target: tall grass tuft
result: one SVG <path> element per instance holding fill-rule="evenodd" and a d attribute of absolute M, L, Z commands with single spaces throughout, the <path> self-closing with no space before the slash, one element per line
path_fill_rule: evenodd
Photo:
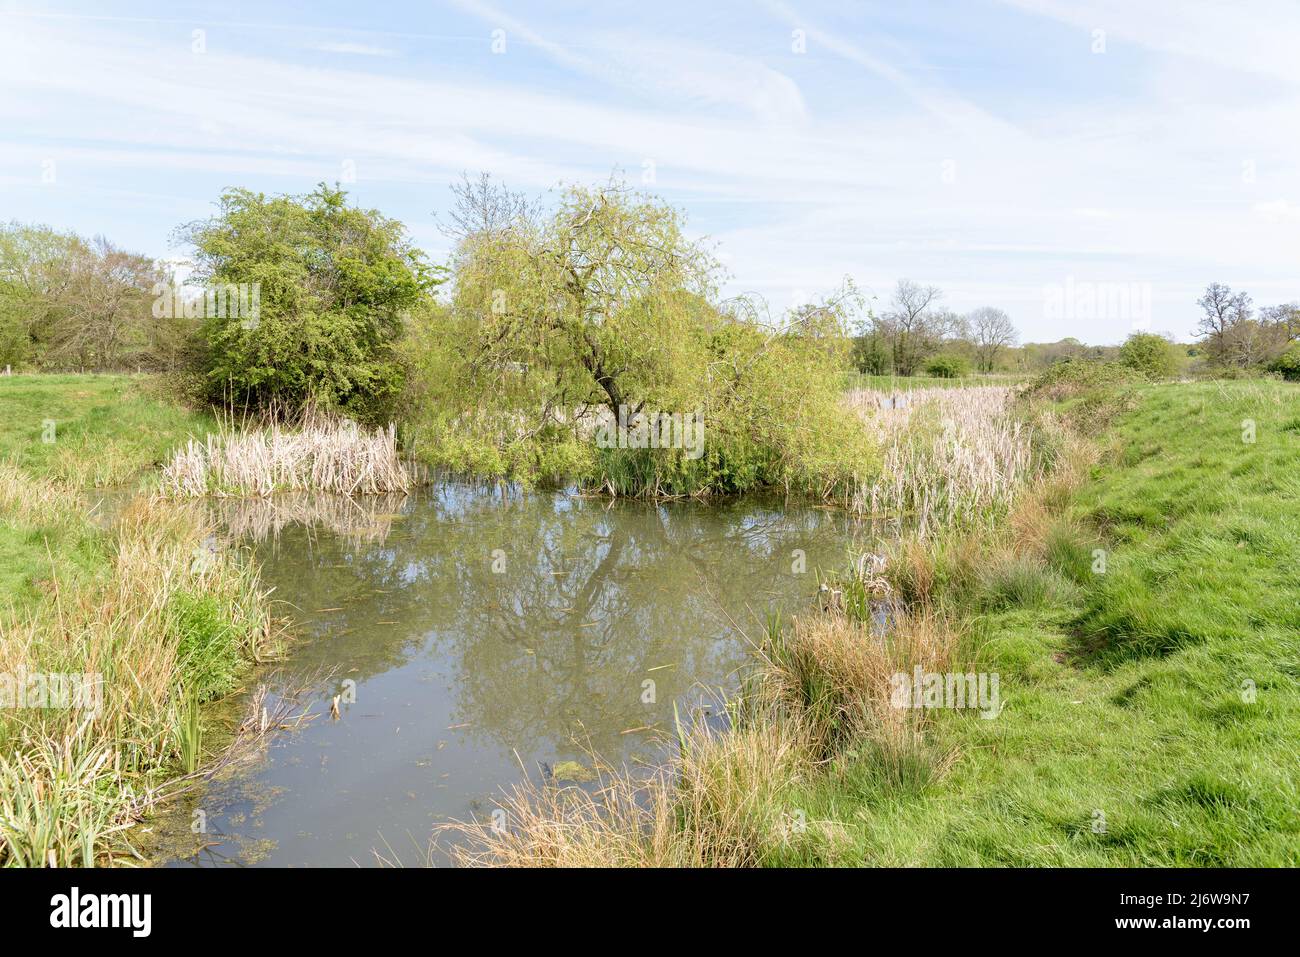
<path fill-rule="evenodd" d="M 0 611 L 0 675 L 78 675 L 100 688 L 96 703 L 20 701 L 0 710 L 0 864 L 89 863 L 130 853 L 120 833 L 162 794 L 162 788 L 196 766 L 202 728 L 196 727 L 197 701 L 232 689 L 242 668 L 271 654 L 278 638 L 253 566 L 212 548 L 209 530 L 193 513 L 153 498 L 136 498 L 101 534 L 110 562 L 102 574 L 74 582 L 60 581 L 56 571 L 46 600 L 22 610 Z M 78 496 L 0 465 L 0 494 L 19 503 L 6 517 L 8 522 L 79 522 L 82 505 Z"/>
<path fill-rule="evenodd" d="M 449 853 L 461 865 L 533 867 L 743 867 L 760 865 L 788 839 L 790 827 L 784 801 L 810 769 L 797 725 L 752 722 L 721 736 L 698 727 L 685 732 L 685 745 L 676 763 L 639 778 L 628 772 L 603 768 L 600 784 L 594 789 L 529 781 L 515 786 L 498 803 L 505 820 L 457 822 L 437 828 L 439 835 L 450 834 L 455 840 Z"/>

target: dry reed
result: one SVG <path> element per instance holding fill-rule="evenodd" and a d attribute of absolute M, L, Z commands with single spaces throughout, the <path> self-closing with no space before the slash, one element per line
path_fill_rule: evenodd
<path fill-rule="evenodd" d="M 884 452 L 880 477 L 859 487 L 852 502 L 855 510 L 873 515 L 890 514 L 907 515 L 923 536 L 934 529 L 966 522 L 1005 508 L 1019 489 L 1039 472 L 1031 429 L 1012 414 L 1013 389 L 995 387 L 949 389 L 922 389 L 893 395 L 869 390 L 855 390 L 845 400 L 875 434 Z"/>
<path fill-rule="evenodd" d="M 395 426 L 369 431 L 352 421 L 316 413 L 306 416 L 300 424 L 289 428 L 277 422 L 261 427 L 225 425 L 217 434 L 209 434 L 203 443 L 191 439 L 163 469 L 162 489 L 172 496 L 194 497 L 211 494 L 268 496 L 278 492 L 313 490 L 349 495 L 410 491 L 412 476 L 399 456 Z"/>

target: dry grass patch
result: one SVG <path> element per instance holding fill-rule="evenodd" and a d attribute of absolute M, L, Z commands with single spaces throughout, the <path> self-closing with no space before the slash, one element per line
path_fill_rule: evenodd
<path fill-rule="evenodd" d="M 740 867 L 760 865 L 775 846 L 791 838 L 791 819 L 783 799 L 809 771 L 806 743 L 798 726 L 776 722 L 747 724 L 721 736 L 701 727 L 682 734 L 680 758 L 669 766 L 639 775 L 602 766 L 600 784 L 592 789 L 529 781 L 514 786 L 498 804 L 499 814 L 484 821 L 456 822 L 437 829 L 454 839 L 451 856 L 461 865 L 532 867 Z"/>

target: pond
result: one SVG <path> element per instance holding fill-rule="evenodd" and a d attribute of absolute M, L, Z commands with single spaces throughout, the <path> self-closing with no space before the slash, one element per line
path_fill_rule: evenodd
<path fill-rule="evenodd" d="M 271 739 L 263 755 L 179 801 L 152 825 L 163 839 L 162 861 L 175 866 L 374 865 L 377 851 L 390 861 L 445 863 L 443 849 L 428 853 L 433 825 L 490 813 L 493 798 L 522 778 L 581 778 L 594 753 L 614 766 L 658 763 L 670 747 L 675 703 L 682 716 L 707 714 L 722 694 L 734 691 L 770 609 L 792 612 L 816 599 L 819 571 L 837 572 L 872 542 L 842 511 L 750 501 L 647 503 L 442 483 L 405 498 L 353 501 L 327 498 L 226 504 L 222 518 L 229 532 L 253 548 L 265 581 L 295 620 L 295 641 L 271 680 L 282 688 L 301 687 L 315 719 Z M 329 715 L 333 696 L 340 695 L 338 719 Z"/>

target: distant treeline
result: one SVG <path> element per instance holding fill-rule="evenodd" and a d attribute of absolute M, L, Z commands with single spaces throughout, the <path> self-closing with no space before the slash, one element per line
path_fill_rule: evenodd
<path fill-rule="evenodd" d="M 335 405 L 379 408 L 394 401 L 406 371 L 397 346 L 410 332 L 411 316 L 449 307 L 463 320 L 464 290 L 478 283 L 484 263 L 466 253 L 493 235 L 523 236 L 525 225 L 537 230 L 537 207 L 484 178 L 455 187 L 457 200 L 449 230 L 458 247 L 447 267 L 431 265 L 410 242 L 402 224 L 377 212 L 348 206 L 344 192 L 323 185 L 303 196 L 270 196 L 236 188 L 219 197 L 217 215 L 176 231 L 193 248 L 192 273 L 181 286 L 169 266 L 121 249 L 104 237 L 87 238 L 39 225 L 0 225 L 0 367 L 54 371 L 159 371 L 185 374 L 214 398 L 238 393 L 247 404 L 294 404 L 312 397 Z M 850 282 L 833 298 L 803 307 L 804 314 L 832 311 L 843 321 L 848 366 L 864 374 L 955 377 L 974 372 L 1032 374 L 1065 359 L 1119 360 L 1121 346 L 1089 346 L 1074 338 L 1024 345 L 1006 311 L 988 305 L 961 315 L 943 306 L 941 289 L 902 279 L 883 310 L 865 309 Z M 1255 308 L 1249 295 L 1214 282 L 1200 299 L 1193 344 L 1170 344 L 1151 368 L 1175 373 L 1252 374 L 1268 371 L 1300 377 L 1300 303 Z M 630 278 L 614 304 L 624 310 L 657 300 L 660 310 L 701 293 L 682 277 L 651 262 Z M 546 282 L 525 291 L 511 288 L 508 313 L 502 313 L 505 284 L 490 293 L 480 324 L 487 328 L 520 307 L 543 311 L 555 303 L 531 300 Z M 583 339 L 578 352 L 600 396 L 618 395 L 614 365 Z M 676 211 L 654 204 L 627 207 L 636 216 L 611 228 L 616 232 L 652 231 Z M 576 272 L 554 288 L 591 313 Z M 1134 333 L 1132 347 L 1151 357 L 1163 350 L 1145 333 Z M 517 242 L 490 248 L 499 257 L 528 257 Z M 701 249 L 691 248 L 695 272 L 708 272 Z M 593 315 L 590 331 L 617 318 Z M 450 296 L 436 296 L 436 288 L 448 277 Z M 553 268 L 548 251 L 533 266 Z M 676 292 L 658 287 L 668 279 L 681 285 Z M 596 193 L 607 204 L 616 194 L 607 189 Z M 502 263 L 504 273 L 525 265 Z"/>
<path fill-rule="evenodd" d="M 1275 372 L 1290 378 L 1300 377 L 1300 303 L 1293 302 L 1254 310 L 1250 296 L 1214 282 L 1197 302 L 1201 313 L 1192 332 L 1194 343 L 1179 343 L 1169 336 L 1135 331 L 1124 345 L 1094 347 L 1070 336 L 1055 342 L 1018 344 L 1019 334 L 1004 311 L 993 307 L 981 307 L 963 315 L 941 306 L 941 290 L 902 279 L 885 309 L 860 323 L 850 356 L 857 371 L 871 375 L 926 375 L 949 377 L 971 372 L 1033 374 L 1065 360 L 1122 361 L 1156 376 L 1178 374 L 1236 375 Z"/>

